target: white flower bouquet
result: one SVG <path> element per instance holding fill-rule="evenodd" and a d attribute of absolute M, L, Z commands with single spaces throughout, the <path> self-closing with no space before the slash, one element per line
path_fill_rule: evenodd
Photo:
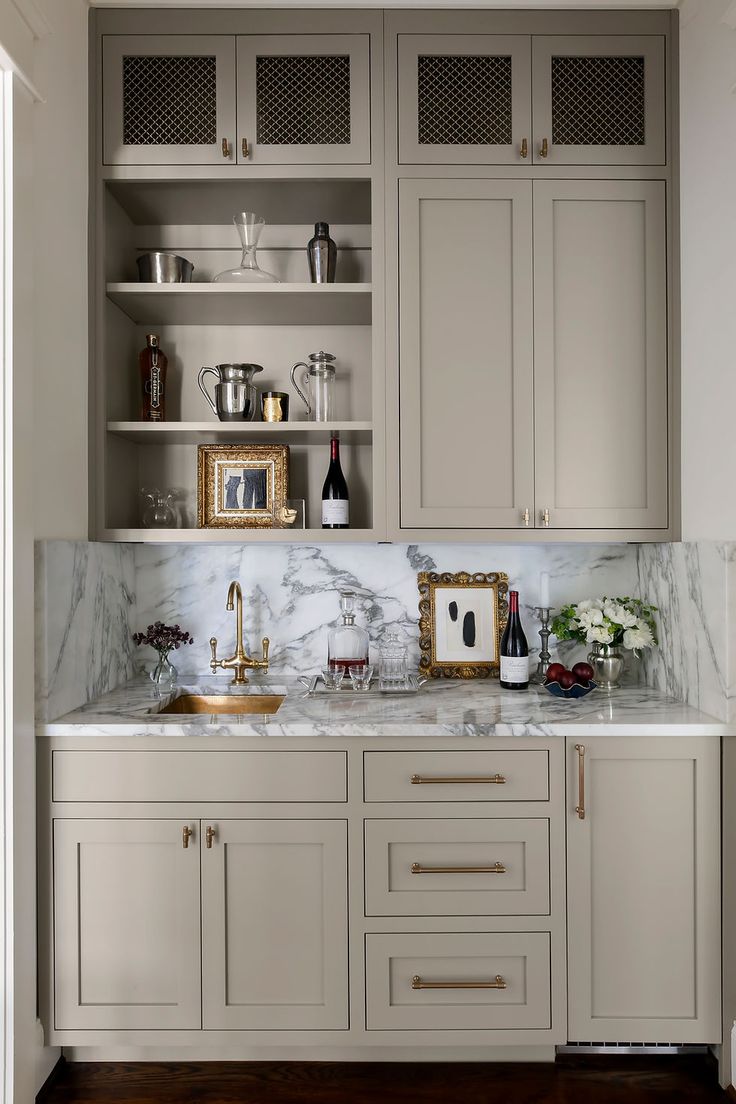
<path fill-rule="evenodd" d="M 552 622 L 551 630 L 559 640 L 573 640 L 589 644 L 597 643 L 624 646 L 638 656 L 639 649 L 656 645 L 658 641 L 654 614 L 657 608 L 640 600 L 627 597 L 584 600 L 574 605 L 563 606 Z"/>

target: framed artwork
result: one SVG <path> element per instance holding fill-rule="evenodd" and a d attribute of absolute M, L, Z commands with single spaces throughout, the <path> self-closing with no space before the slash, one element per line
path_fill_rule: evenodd
<path fill-rule="evenodd" d="M 498 677 L 500 668 L 500 640 L 508 618 L 508 576 L 504 573 L 438 573 L 422 572 L 418 574 L 419 593 L 420 673 L 433 678 L 442 677 L 467 679 L 483 677 Z"/>
<path fill-rule="evenodd" d="M 203 528 L 271 528 L 282 514 L 288 497 L 288 471 L 289 449 L 284 445 L 213 445 L 198 446 L 198 527 Z"/>

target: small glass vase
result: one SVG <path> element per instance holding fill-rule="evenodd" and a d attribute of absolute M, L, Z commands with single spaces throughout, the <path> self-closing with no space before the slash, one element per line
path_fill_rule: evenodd
<path fill-rule="evenodd" d="M 621 678 L 625 668 L 625 654 L 623 648 L 619 645 L 596 643 L 592 643 L 590 652 L 587 658 L 594 671 L 593 679 L 601 690 L 611 690 L 619 688 Z"/>
<path fill-rule="evenodd" d="M 158 659 L 155 665 L 150 672 L 150 677 L 157 691 L 162 694 L 168 693 L 176 684 L 177 678 L 177 670 L 168 658 L 168 652 L 158 652 Z"/>
<path fill-rule="evenodd" d="M 213 282 L 237 283 L 280 282 L 276 276 L 260 268 L 257 261 L 257 248 L 259 239 L 265 223 L 265 218 L 252 212 L 240 212 L 232 218 L 240 237 L 242 249 L 242 255 L 240 264 L 237 268 L 223 271 L 216 275 Z"/>

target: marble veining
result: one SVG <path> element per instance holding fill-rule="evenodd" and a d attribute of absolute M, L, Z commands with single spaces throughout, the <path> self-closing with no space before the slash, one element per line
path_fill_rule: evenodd
<path fill-rule="evenodd" d="M 348 735 L 373 736 L 436 735 L 459 736 L 540 736 L 592 734 L 597 731 L 612 735 L 637 735 L 645 725 L 648 733 L 722 735 L 730 731 L 727 726 L 656 690 L 633 687 L 607 693 L 597 690 L 581 700 L 558 700 L 537 686 L 524 693 L 503 691 L 495 680 L 431 682 L 414 695 L 383 695 L 374 690 L 361 694 L 343 690 L 307 696 L 303 685 L 292 678 L 259 679 L 242 690 L 231 687 L 229 678 L 215 677 L 187 681 L 170 694 L 158 699 L 150 682 L 141 677 L 40 729 L 42 735 L 99 736 L 329 736 Z M 180 714 L 162 715 L 157 711 L 179 693 L 278 693 L 287 695 L 278 712 L 270 717 L 241 714 L 222 716 L 197 715 L 185 720 Z"/>

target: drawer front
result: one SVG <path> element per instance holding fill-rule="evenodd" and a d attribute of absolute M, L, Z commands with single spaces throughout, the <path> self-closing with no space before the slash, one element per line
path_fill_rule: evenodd
<path fill-rule="evenodd" d="M 151 801 L 238 802 L 345 802 L 347 798 L 346 757 L 344 752 L 144 751 L 54 751 L 53 756 L 53 800 L 57 802 L 146 802 Z"/>
<path fill-rule="evenodd" d="M 545 819 L 500 819 L 417 820 L 369 820 L 365 822 L 366 916 L 492 915 L 549 915 L 549 822 Z"/>
<path fill-rule="evenodd" d="M 547 750 L 443 752 L 366 752 L 364 756 L 364 785 L 365 801 L 546 801 L 549 797 L 549 766 Z"/>
<path fill-rule="evenodd" d="M 551 1025 L 550 992 L 550 938 L 547 932 L 530 933 L 370 934 L 366 936 L 367 998 L 367 1030 L 430 1030 L 549 1029 Z"/>

